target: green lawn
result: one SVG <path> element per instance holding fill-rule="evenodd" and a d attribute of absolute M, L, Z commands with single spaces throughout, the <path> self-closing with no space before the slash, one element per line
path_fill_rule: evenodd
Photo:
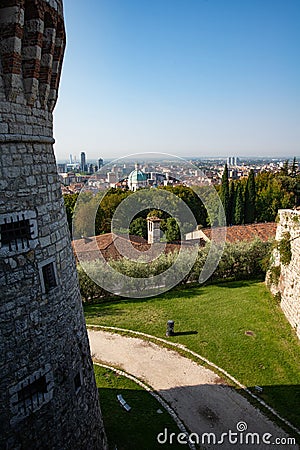
<path fill-rule="evenodd" d="M 175 332 L 196 332 L 198 333 L 173 336 L 169 341 L 181 343 L 204 356 L 227 371 L 241 382 L 250 388 L 259 385 L 263 387 L 262 398 L 298 427 L 300 427 L 300 344 L 278 305 L 261 282 L 244 281 L 224 283 L 180 290 L 174 290 L 158 297 L 146 299 L 121 299 L 84 307 L 87 324 L 97 324 L 115 326 L 140 331 L 160 337 L 165 337 L 167 319 L 175 320 Z"/>
<path fill-rule="evenodd" d="M 160 450 L 162 445 L 157 442 L 156 437 L 160 433 L 166 428 L 171 432 L 178 434 L 180 432 L 175 423 L 168 413 L 164 410 L 157 400 L 141 387 L 132 381 L 108 369 L 95 365 L 94 367 L 97 385 L 99 393 L 104 424 L 110 450 L 114 450 L 116 446 L 118 450 L 130 450 L 134 449 L 145 450 Z M 131 407 L 131 411 L 127 412 L 123 409 L 117 399 L 117 394 L 121 394 L 126 401 Z M 182 445 L 174 442 L 173 445 L 163 445 L 164 449 L 187 449 L 188 445 Z M 156 412 L 160 409 L 161 413 Z"/>

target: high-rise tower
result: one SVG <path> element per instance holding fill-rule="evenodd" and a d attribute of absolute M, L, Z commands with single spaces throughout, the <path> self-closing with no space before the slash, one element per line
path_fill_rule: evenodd
<path fill-rule="evenodd" d="M 56 103 L 65 43 L 65 35 L 62 11 L 62 0 L 0 0 L 0 176 L 0 279 L 1 291 L 0 316 L 0 449 L 106 449 L 105 438 L 89 347 L 82 311 L 80 295 L 68 228 L 53 151 L 52 112 Z"/>
<path fill-rule="evenodd" d="M 86 156 L 85 152 L 81 152 L 81 160 L 80 165 L 82 173 L 83 172 L 87 171 L 86 158 Z"/>

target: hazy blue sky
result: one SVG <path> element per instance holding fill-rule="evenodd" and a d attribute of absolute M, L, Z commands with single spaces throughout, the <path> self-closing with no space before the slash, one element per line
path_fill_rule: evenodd
<path fill-rule="evenodd" d="M 300 156 L 300 0 L 64 0 L 67 44 L 60 90 L 60 96 L 55 113 L 56 154 L 58 159 L 66 158 L 70 153 L 78 155 L 84 150 L 89 158 L 109 158 L 142 151 L 166 152 L 181 156 L 202 156 L 213 155 Z"/>

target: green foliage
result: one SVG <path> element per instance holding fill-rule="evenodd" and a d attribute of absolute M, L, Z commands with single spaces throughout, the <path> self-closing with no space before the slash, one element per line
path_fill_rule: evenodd
<path fill-rule="evenodd" d="M 279 280 L 281 272 L 281 267 L 279 266 L 271 266 L 268 272 L 269 278 L 269 279 L 270 284 L 278 285 Z"/>
<path fill-rule="evenodd" d="M 167 186 L 159 188 L 164 190 L 176 196 L 180 199 L 183 200 L 192 212 L 194 216 L 197 223 L 205 226 L 207 225 L 207 218 L 208 218 L 206 209 L 203 204 L 201 200 L 197 194 L 194 190 L 188 187 L 181 185 L 176 186 Z M 193 230 L 188 230 L 191 231 Z"/>
<path fill-rule="evenodd" d="M 228 225 L 230 225 L 234 224 L 234 210 L 236 193 L 235 190 L 235 183 L 232 181 L 231 180 L 229 187 L 229 208 L 228 221 Z"/>
<path fill-rule="evenodd" d="M 280 255 L 280 260 L 283 265 L 289 265 L 291 260 L 292 255 L 291 246 L 291 237 L 289 232 L 285 232 L 287 233 L 284 233 L 282 238 L 279 242 L 278 244 L 278 248 Z"/>
<path fill-rule="evenodd" d="M 124 200 L 133 193 L 130 191 L 124 191 L 120 189 L 112 188 L 103 196 L 102 192 L 96 195 L 95 200 L 97 202 L 99 202 L 99 207 L 102 213 L 98 219 L 97 226 L 98 234 L 111 232 L 111 222 L 114 214 L 117 208 L 121 203 Z M 123 224 L 125 221 L 122 224 L 122 216 L 120 219 L 120 223 L 115 223 L 115 226 L 120 229 L 123 228 Z"/>
<path fill-rule="evenodd" d="M 224 211 L 225 211 L 226 221 L 229 225 L 230 221 L 230 204 L 229 191 L 228 170 L 227 164 L 225 164 L 224 171 L 222 176 L 220 194 L 220 198 L 223 205 Z"/>
<path fill-rule="evenodd" d="M 237 183 L 234 207 L 233 223 L 236 225 L 240 225 L 244 223 L 244 201 L 241 183 Z"/>
<path fill-rule="evenodd" d="M 93 280 L 89 279 L 82 267 L 78 266 L 79 279 L 81 292 L 84 302 L 92 302 L 97 298 L 112 295 L 101 288 L 104 279 L 108 286 L 114 286 L 121 281 L 116 281 L 116 272 L 120 273 L 128 277 L 124 282 L 124 285 L 117 284 L 119 293 L 132 291 L 148 292 L 149 288 L 148 279 L 160 274 L 164 273 L 167 269 L 171 268 L 169 275 L 168 281 L 172 280 L 172 276 L 176 279 L 182 279 L 181 284 L 186 284 L 192 282 L 198 282 L 199 277 L 207 258 L 210 247 L 208 244 L 205 248 L 200 248 L 194 266 L 189 273 L 186 273 L 186 266 L 188 268 L 191 255 L 189 250 L 183 251 L 180 261 L 175 268 L 174 264 L 178 257 L 178 252 L 162 254 L 151 262 L 144 261 L 142 255 L 139 261 L 132 261 L 126 258 L 108 261 L 113 271 L 102 260 L 98 260 L 84 263 L 84 267 L 87 273 L 92 275 Z M 218 266 L 209 281 L 224 280 L 264 279 L 272 247 L 272 242 L 263 242 L 257 239 L 251 242 L 227 243 Z"/>
<path fill-rule="evenodd" d="M 296 202 L 296 198 L 295 194 L 297 183 L 297 179 L 293 179 L 288 176 L 284 176 L 267 172 L 262 172 L 257 175 L 256 180 L 256 218 L 258 222 L 265 222 L 274 221 L 277 215 L 278 209 L 292 208 Z"/>
<path fill-rule="evenodd" d="M 129 229 L 129 234 L 132 235 L 140 236 L 146 239 L 147 239 L 147 222 L 144 218 L 140 217 L 138 217 L 131 222 Z"/>
<path fill-rule="evenodd" d="M 173 218 L 171 217 L 166 220 L 165 231 L 165 237 L 167 242 L 171 242 L 180 240 L 181 237 L 178 222 Z"/>
<path fill-rule="evenodd" d="M 247 225 L 247 223 L 252 223 L 255 221 L 256 215 L 255 207 L 256 203 L 256 193 L 255 184 L 254 171 L 251 169 L 248 177 L 247 180 L 245 192 L 245 202 L 244 206 L 245 208 L 244 217 L 244 221 Z"/>
<path fill-rule="evenodd" d="M 94 299 L 98 299 L 107 294 L 104 289 L 92 280 L 87 274 L 81 265 L 77 264 L 77 270 L 80 288 L 81 295 L 82 297 L 83 303 L 93 303 Z M 91 262 L 88 266 L 90 271 L 88 272 L 91 273 L 91 266 L 96 264 Z"/>
<path fill-rule="evenodd" d="M 67 217 L 68 224 L 71 235 L 72 233 L 72 223 L 75 206 L 76 202 L 78 198 L 78 194 L 67 194 L 63 196 Z"/>

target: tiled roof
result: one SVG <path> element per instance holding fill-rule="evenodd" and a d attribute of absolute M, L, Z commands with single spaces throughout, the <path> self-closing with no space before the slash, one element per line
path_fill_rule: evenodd
<path fill-rule="evenodd" d="M 88 261 L 92 261 L 100 258 L 99 250 L 105 259 L 105 260 L 114 259 L 121 259 L 125 253 L 127 257 L 137 257 L 136 251 L 142 256 L 143 252 L 148 252 L 154 247 L 141 237 L 131 235 L 129 236 L 130 240 L 124 237 L 110 233 L 105 234 L 90 238 L 83 238 L 72 242 L 73 250 L 77 259 Z M 177 242 L 165 244 L 165 252 L 168 253 L 170 252 L 179 251 L 182 245 L 187 248 L 194 247 L 195 243 L 183 241 L 183 243 Z"/>
<path fill-rule="evenodd" d="M 226 228 L 226 242 L 232 243 L 239 241 L 250 241 L 256 238 L 265 241 L 275 237 L 277 225 L 275 222 L 269 222 L 265 223 L 259 223 L 243 225 L 233 225 Z M 211 228 L 202 228 L 201 231 L 206 235 L 209 240 L 211 239 L 212 232 Z M 216 230 L 216 235 L 218 235 L 218 230 L 221 236 L 224 228 L 220 227 L 220 228 L 217 227 L 213 229 Z"/>
<path fill-rule="evenodd" d="M 151 245 L 142 237 L 130 235 L 129 240 L 125 237 L 111 233 L 107 233 L 91 238 L 83 238 L 72 242 L 74 252 L 77 259 L 88 261 L 98 260 L 100 251 L 105 260 L 114 259 L 121 259 L 125 253 L 128 258 L 136 256 L 136 250 L 141 254 L 151 251 Z M 231 226 L 226 228 L 226 241 L 230 243 L 240 241 L 250 241 L 256 238 L 266 241 L 271 238 L 275 237 L 277 225 L 274 221 L 270 223 L 263 223 L 244 225 L 239 225 Z M 183 246 L 186 248 L 193 247 L 197 242 L 201 246 L 205 245 L 203 239 L 169 243 L 165 245 L 165 253 L 177 251 Z M 223 239 L 224 228 L 215 227 L 214 230 L 214 239 L 218 242 L 218 236 Z M 210 241 L 212 233 L 211 228 L 202 228 L 201 230 Z"/>

